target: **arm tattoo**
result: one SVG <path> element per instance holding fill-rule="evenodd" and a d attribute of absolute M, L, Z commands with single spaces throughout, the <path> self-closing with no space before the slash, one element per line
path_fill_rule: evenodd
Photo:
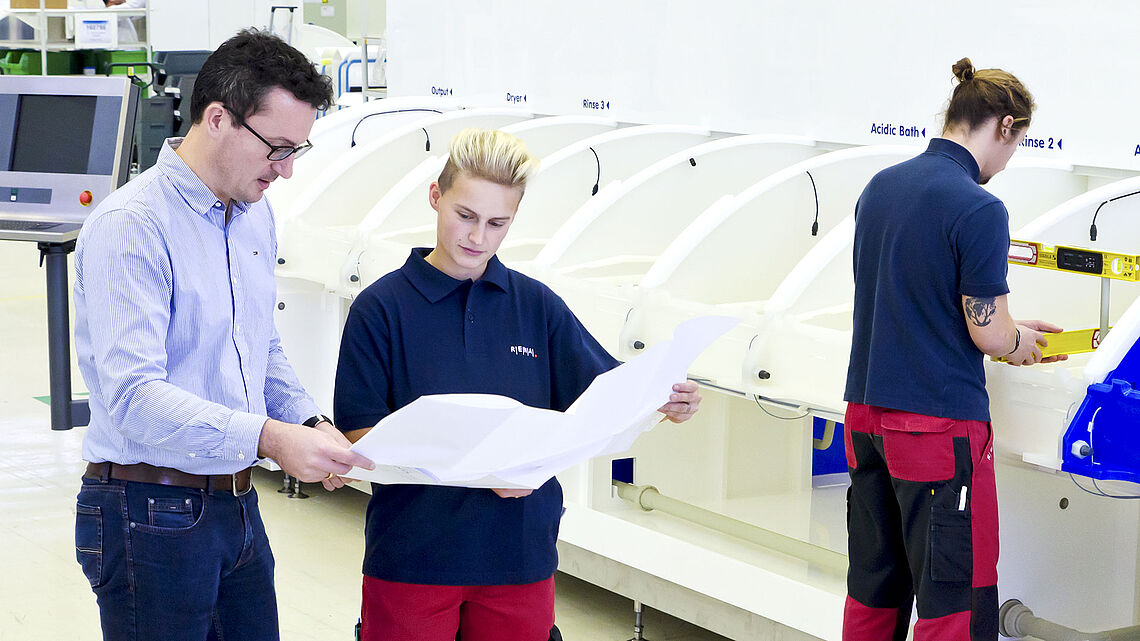
<path fill-rule="evenodd" d="M 996 312 L 996 302 L 994 297 L 967 297 L 965 301 L 965 312 L 970 321 L 977 327 L 985 327 L 990 324 Z"/>

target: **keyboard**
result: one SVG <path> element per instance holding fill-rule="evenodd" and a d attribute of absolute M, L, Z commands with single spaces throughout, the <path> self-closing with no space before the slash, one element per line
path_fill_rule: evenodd
<path fill-rule="evenodd" d="M 56 223 L 37 221 L 9 220 L 0 220 L 0 230 L 9 231 L 46 231 L 58 227 L 62 223 Z"/>
<path fill-rule="evenodd" d="M 20 220 L 0 218 L 0 241 L 25 241 L 58 244 L 68 243 L 77 239 L 82 222 L 78 221 L 74 222 L 47 220 Z"/>

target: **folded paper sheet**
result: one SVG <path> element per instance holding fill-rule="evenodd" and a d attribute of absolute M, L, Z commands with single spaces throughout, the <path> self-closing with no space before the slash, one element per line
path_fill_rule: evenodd
<path fill-rule="evenodd" d="M 710 316 L 689 320 L 677 326 L 672 339 L 656 344 L 637 357 L 598 377 L 566 412 L 529 407 L 504 396 L 477 394 L 425 395 L 383 419 L 351 448 L 377 464 L 373 472 L 353 467 L 347 477 L 387 484 L 407 483 L 487 488 L 537 488 L 558 473 L 593 457 L 620 454 L 631 447 L 638 435 L 654 426 L 663 416 L 656 410 L 668 402 L 673 384 L 683 381 L 696 357 L 716 339 L 739 322 L 733 317 Z"/>

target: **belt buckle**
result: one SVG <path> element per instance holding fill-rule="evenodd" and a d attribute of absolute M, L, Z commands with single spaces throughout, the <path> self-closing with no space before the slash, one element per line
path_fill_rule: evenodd
<path fill-rule="evenodd" d="M 251 477 L 247 488 L 239 493 L 237 488 L 238 476 L 240 472 L 231 474 L 231 492 L 235 498 L 239 498 L 249 493 L 252 488 L 252 477 Z"/>

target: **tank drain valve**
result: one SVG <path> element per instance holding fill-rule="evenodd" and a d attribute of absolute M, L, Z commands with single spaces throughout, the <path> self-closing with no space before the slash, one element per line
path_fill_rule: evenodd
<path fill-rule="evenodd" d="M 1073 455 L 1081 459 L 1086 458 L 1091 455 L 1093 451 L 1090 444 L 1082 440 L 1077 440 L 1072 445 L 1071 451 Z"/>

